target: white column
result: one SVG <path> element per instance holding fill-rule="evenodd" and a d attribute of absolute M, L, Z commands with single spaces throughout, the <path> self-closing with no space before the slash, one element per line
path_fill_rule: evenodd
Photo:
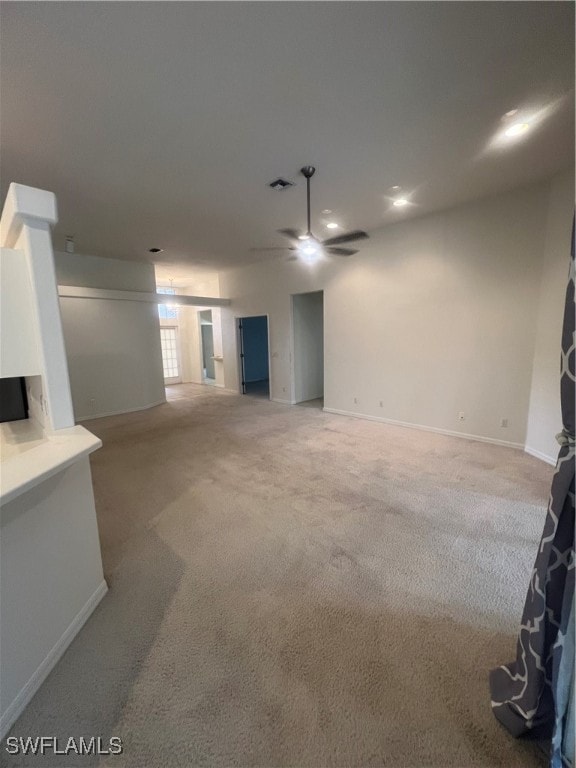
<path fill-rule="evenodd" d="M 9 188 L 0 223 L 0 244 L 4 247 L 20 250 L 26 260 L 29 273 L 41 371 L 45 425 L 48 430 L 55 430 L 74 426 L 74 419 L 67 364 L 59 306 L 58 290 L 55 272 L 50 226 L 57 222 L 56 197 L 50 192 L 12 183 Z"/>

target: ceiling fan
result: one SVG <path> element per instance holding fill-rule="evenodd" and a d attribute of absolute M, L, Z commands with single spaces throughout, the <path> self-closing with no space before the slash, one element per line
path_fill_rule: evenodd
<path fill-rule="evenodd" d="M 362 239 L 366 239 L 370 236 L 365 231 L 357 230 L 321 240 L 313 235 L 311 227 L 310 181 L 316 170 L 314 166 L 305 166 L 300 171 L 306 179 L 307 187 L 307 232 L 300 232 L 296 229 L 288 228 L 278 230 L 278 232 L 288 238 L 294 245 L 290 247 L 277 248 L 280 250 L 286 249 L 298 252 L 304 260 L 314 260 L 320 253 L 324 252 L 333 255 L 347 257 L 356 254 L 357 250 L 340 246 Z M 298 258 L 294 256 L 292 260 Z"/>

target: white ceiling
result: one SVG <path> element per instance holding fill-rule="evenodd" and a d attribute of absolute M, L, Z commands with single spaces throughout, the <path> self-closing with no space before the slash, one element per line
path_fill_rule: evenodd
<path fill-rule="evenodd" d="M 58 195 L 60 222 L 54 235 L 59 248 L 65 234 L 74 234 L 78 252 L 210 269 L 278 257 L 278 253 L 252 252 L 250 248 L 285 244 L 277 229 L 305 225 L 305 187 L 297 172 L 304 163 L 318 167 L 312 186 L 313 228 L 324 236 L 320 210 L 330 208 L 344 228 L 374 228 L 543 177 L 574 162 L 574 6 L 568 2 L 449 2 L 69 3 L 3 3 L 2 16 L 2 196 L 11 180 L 52 190 Z M 532 111 L 550 107 L 544 120 L 520 142 L 500 149 L 489 146 L 505 112 L 514 108 Z M 414 203 L 404 209 L 391 209 L 389 188 L 398 183 Z M 270 190 L 266 184 L 281 175 L 300 183 L 283 193 Z M 154 258 L 146 250 L 156 245 L 165 251 Z"/>

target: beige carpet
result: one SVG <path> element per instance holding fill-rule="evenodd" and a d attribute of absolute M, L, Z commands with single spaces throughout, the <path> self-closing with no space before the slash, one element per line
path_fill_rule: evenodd
<path fill-rule="evenodd" d="M 13 735 L 115 735 L 124 739 L 125 753 L 102 764 L 135 768 L 201 766 L 388 766 L 399 768 L 495 766 L 525 768 L 546 764 L 533 742 L 512 740 L 489 711 L 488 669 L 514 657 L 515 634 L 543 520 L 552 469 L 519 451 L 323 413 L 320 409 L 284 406 L 194 385 L 172 388 L 172 402 L 145 412 L 96 420 L 86 425 L 104 440 L 104 448 L 93 456 L 93 473 L 106 574 L 111 590 L 14 728 Z M 3 765 L 88 765 L 90 758 L 12 758 Z"/>

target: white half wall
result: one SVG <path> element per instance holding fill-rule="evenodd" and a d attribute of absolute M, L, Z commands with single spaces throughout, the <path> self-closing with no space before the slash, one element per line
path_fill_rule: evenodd
<path fill-rule="evenodd" d="M 165 401 L 158 313 L 157 305 L 151 303 L 101 299 L 61 297 L 60 303 L 75 417 L 76 421 L 112 414 L 144 409 Z M 56 252 L 55 257 L 58 284 L 98 288 L 152 292 L 156 290 L 153 265 L 100 257 Z"/>
<path fill-rule="evenodd" d="M 560 345 L 564 308 L 564 300 L 568 276 L 572 219 L 574 211 L 574 173 L 571 171 L 554 179 L 551 186 L 545 231 L 544 252 L 537 313 L 536 335 L 526 445 L 526 451 L 555 465 L 559 448 L 554 436 L 562 429 L 560 402 Z"/>
<path fill-rule="evenodd" d="M 541 272 L 547 221 L 560 201 L 552 195 L 549 181 L 469 203 L 454 209 L 392 225 L 372 233 L 356 256 L 309 265 L 280 258 L 221 273 L 221 292 L 232 300 L 232 307 L 222 309 L 226 388 L 236 389 L 238 378 L 234 316 L 269 314 L 273 399 L 289 401 L 294 390 L 291 359 L 290 294 L 324 290 L 325 354 L 324 407 L 345 413 L 392 421 L 524 447 L 529 408 Z M 561 218 L 567 206 L 564 199 L 557 215 Z"/>
<path fill-rule="evenodd" d="M 1 644 L 2 648 L 0 730 L 2 736 L 19 715 L 107 590 L 102 571 L 95 509 L 91 487 L 90 460 L 86 457 L 2 506 L 1 513 L 0 561 L 1 565 Z"/>

